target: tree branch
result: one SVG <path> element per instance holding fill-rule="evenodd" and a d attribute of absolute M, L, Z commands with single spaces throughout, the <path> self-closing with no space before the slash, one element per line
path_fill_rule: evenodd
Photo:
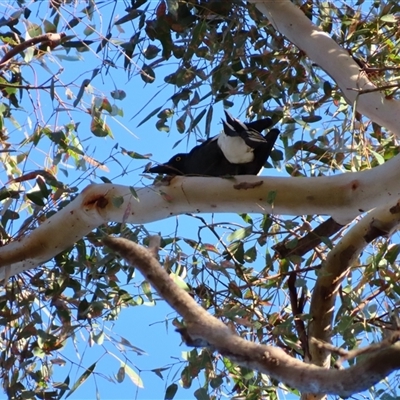
<path fill-rule="evenodd" d="M 367 215 L 349 230 L 335 247 L 330 252 L 318 273 L 318 278 L 313 293 L 310 306 L 310 311 L 311 319 L 308 331 L 309 338 L 314 338 L 326 342 L 330 342 L 332 327 L 332 323 L 335 309 L 334 305 L 341 282 L 347 274 L 350 268 L 363 250 L 371 241 L 380 236 L 390 236 L 400 223 L 400 205 L 393 207 L 386 206 L 374 210 Z M 312 362 L 318 365 L 330 367 L 330 352 L 325 348 L 314 345 L 310 342 L 310 353 Z"/>
<path fill-rule="evenodd" d="M 328 73 L 337 83 L 349 104 L 354 104 L 357 111 L 380 125 L 385 127 L 400 138 L 400 102 L 392 99 L 386 99 L 385 94 L 376 91 L 377 87 L 368 79 L 368 74 L 360 70 L 359 66 L 348 52 L 340 47 L 328 34 L 312 23 L 298 7 L 289 0 L 249 0 L 249 2 L 254 3 L 257 7 L 269 20 L 277 30 L 306 54 L 312 60 Z M 362 90 L 364 94 L 354 91 L 354 89 Z"/>
<path fill-rule="evenodd" d="M 125 239 L 108 237 L 103 240 L 106 246 L 117 252 L 133 266 L 137 268 L 167 302 L 172 307 L 183 317 L 187 326 L 186 334 L 192 343 L 207 343 L 210 349 L 215 349 L 220 353 L 242 366 L 265 373 L 301 391 L 311 390 L 315 393 L 333 394 L 348 397 L 363 390 L 367 389 L 388 375 L 392 371 L 400 368 L 400 343 L 381 346 L 381 351 L 375 351 L 368 357 L 358 361 L 354 366 L 344 370 L 331 370 L 304 363 L 286 354 L 282 349 L 250 342 L 243 339 L 221 322 L 201 308 L 191 296 L 173 282 L 151 252 L 135 243 Z"/>
<path fill-rule="evenodd" d="M 60 44 L 62 40 L 66 35 L 65 33 L 58 33 L 60 34 L 52 33 L 47 33 L 42 35 L 26 40 L 12 48 L 10 51 L 8 51 L 0 61 L 0 68 L 4 68 L 5 65 L 16 55 L 30 47 L 36 44 L 40 43 L 47 44 L 52 47 L 55 47 Z"/>
<path fill-rule="evenodd" d="M 277 244 L 272 247 L 278 254 L 280 258 L 285 258 L 292 255 L 302 256 L 319 245 L 324 237 L 328 238 L 342 229 L 344 225 L 336 223 L 333 218 L 329 218 L 323 222 L 314 229 L 298 240 L 294 247 L 290 245 L 292 241 L 281 242 Z"/>
<path fill-rule="evenodd" d="M 81 194 L 68 205 L 44 222 L 27 237 L 20 238 L 0 248 L 0 281 L 28 269 L 33 268 L 50 259 L 72 245 L 99 225 L 112 221 L 141 224 L 185 213 L 231 212 L 238 213 L 268 213 L 292 215 L 311 214 L 331 214 L 341 223 L 346 223 L 360 213 L 400 197 L 400 158 L 395 158 L 380 166 L 366 171 L 326 177 L 298 178 L 287 178 L 248 176 L 238 176 L 232 179 L 201 177 L 175 177 L 167 184 L 135 189 L 136 197 L 128 187 L 114 184 L 89 185 Z M 268 201 L 270 192 L 275 193 L 275 199 L 272 205 Z"/>

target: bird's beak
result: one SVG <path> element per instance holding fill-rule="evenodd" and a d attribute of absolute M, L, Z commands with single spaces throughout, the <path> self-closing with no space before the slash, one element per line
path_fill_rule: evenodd
<path fill-rule="evenodd" d="M 174 168 L 171 167 L 166 164 L 160 164 L 153 167 L 145 169 L 144 172 L 145 173 L 151 173 L 166 174 L 170 174 L 174 173 L 177 174 L 177 173 Z"/>

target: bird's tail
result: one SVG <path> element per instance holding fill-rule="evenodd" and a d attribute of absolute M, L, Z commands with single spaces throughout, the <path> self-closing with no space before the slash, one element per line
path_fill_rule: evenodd
<path fill-rule="evenodd" d="M 267 155 L 266 160 L 267 162 L 267 159 L 270 155 L 271 152 L 280 133 L 280 130 L 276 128 L 272 128 L 265 136 L 265 138 L 267 143 L 264 148 L 265 154 Z"/>
<path fill-rule="evenodd" d="M 273 125 L 273 122 L 271 118 L 266 118 L 258 120 L 251 122 L 242 122 L 239 120 L 233 117 L 230 113 L 225 110 L 225 114 L 227 122 L 230 125 L 237 131 L 241 130 L 252 129 L 260 133 L 264 130 L 267 129 Z"/>

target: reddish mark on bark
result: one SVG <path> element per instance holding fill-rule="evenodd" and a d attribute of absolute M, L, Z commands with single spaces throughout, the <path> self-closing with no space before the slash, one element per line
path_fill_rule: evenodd
<path fill-rule="evenodd" d="M 351 182 L 351 189 L 354 190 L 358 189 L 359 185 L 359 181 L 357 180 L 355 180 Z"/>
<path fill-rule="evenodd" d="M 251 183 L 247 182 L 242 182 L 238 184 L 235 184 L 233 187 L 238 190 L 246 190 L 255 188 L 262 185 L 263 183 L 263 181 L 258 181 L 256 182 Z"/>
<path fill-rule="evenodd" d="M 107 199 L 104 195 L 95 195 L 90 198 L 84 203 L 84 206 L 93 207 L 105 208 L 108 204 L 108 200 Z"/>

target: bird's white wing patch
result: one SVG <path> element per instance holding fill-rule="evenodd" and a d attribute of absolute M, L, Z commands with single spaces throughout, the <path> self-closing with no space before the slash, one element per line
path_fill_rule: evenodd
<path fill-rule="evenodd" d="M 253 148 L 249 147 L 244 141 L 241 137 L 237 136 L 233 137 L 232 136 L 228 136 L 222 131 L 218 136 L 218 144 L 222 151 L 224 155 L 230 163 L 237 164 L 250 163 L 254 158 Z"/>

